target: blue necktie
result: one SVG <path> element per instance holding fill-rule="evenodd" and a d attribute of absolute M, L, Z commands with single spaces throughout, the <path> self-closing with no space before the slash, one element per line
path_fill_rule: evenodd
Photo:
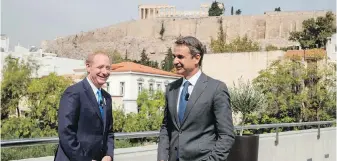
<path fill-rule="evenodd" d="M 98 103 L 100 111 L 102 117 L 103 119 L 103 109 L 102 105 L 103 105 L 102 95 L 100 90 L 97 91 L 98 99 Z"/>
<path fill-rule="evenodd" d="M 186 108 L 186 107 L 188 100 L 186 99 L 186 95 L 188 92 L 188 87 L 190 84 L 190 82 L 186 81 L 183 86 L 183 87 L 182 91 L 180 95 L 179 106 L 178 117 L 179 115 L 179 121 L 181 124 L 184 117 L 184 115 Z"/>

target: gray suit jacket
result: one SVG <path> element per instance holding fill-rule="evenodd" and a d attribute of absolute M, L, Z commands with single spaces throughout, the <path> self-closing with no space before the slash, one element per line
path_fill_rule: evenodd
<path fill-rule="evenodd" d="M 166 99 L 166 104 L 164 113 L 164 117 L 160 131 L 158 150 L 158 160 L 163 160 L 176 161 L 177 157 L 177 151 L 179 148 L 179 157 L 180 161 L 222 161 L 226 160 L 235 138 L 234 129 L 230 104 L 230 98 L 227 87 L 224 83 L 207 76 L 202 73 L 199 78 L 194 88 L 188 101 L 184 118 L 180 125 L 177 114 L 177 101 L 180 87 L 183 80 L 182 78 L 168 85 L 165 95 Z"/>

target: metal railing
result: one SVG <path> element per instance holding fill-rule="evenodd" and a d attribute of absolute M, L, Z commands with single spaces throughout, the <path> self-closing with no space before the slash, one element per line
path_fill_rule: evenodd
<path fill-rule="evenodd" d="M 235 130 L 240 130 L 240 131 L 252 129 L 263 129 L 276 128 L 276 136 L 275 145 L 278 145 L 279 129 L 279 128 L 286 127 L 293 127 L 312 126 L 316 125 L 318 126 L 318 130 L 317 139 L 321 138 L 320 137 L 320 126 L 323 125 L 330 125 L 336 123 L 336 121 L 320 121 L 318 122 L 313 122 L 291 123 L 287 123 L 269 124 L 251 125 L 239 126 L 235 126 Z M 40 144 L 57 144 L 59 140 L 58 137 L 53 137 L 51 138 L 40 138 L 26 139 L 4 140 L 1 141 L 1 147 L 7 147 L 24 146 L 28 146 Z M 143 132 L 121 133 L 115 133 L 115 139 L 124 139 L 139 138 L 154 137 L 158 137 L 159 135 L 159 131 L 145 131 L 147 132 Z"/>

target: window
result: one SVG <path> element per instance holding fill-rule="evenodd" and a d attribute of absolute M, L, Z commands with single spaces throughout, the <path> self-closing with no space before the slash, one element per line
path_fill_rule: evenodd
<path fill-rule="evenodd" d="M 125 82 L 120 82 L 120 95 L 124 95 L 125 93 Z"/>
<path fill-rule="evenodd" d="M 161 84 L 157 84 L 157 90 L 159 90 L 160 92 L 161 88 Z"/>
<path fill-rule="evenodd" d="M 138 93 L 140 93 L 142 91 L 143 87 L 143 83 L 138 83 Z"/>
<path fill-rule="evenodd" d="M 152 92 L 153 92 L 153 83 L 150 83 L 149 86 L 149 91 Z"/>

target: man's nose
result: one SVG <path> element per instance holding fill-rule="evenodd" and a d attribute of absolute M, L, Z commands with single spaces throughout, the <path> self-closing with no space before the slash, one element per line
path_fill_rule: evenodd
<path fill-rule="evenodd" d="M 175 57 L 173 60 L 173 63 L 174 65 L 179 63 L 179 59 Z"/>

